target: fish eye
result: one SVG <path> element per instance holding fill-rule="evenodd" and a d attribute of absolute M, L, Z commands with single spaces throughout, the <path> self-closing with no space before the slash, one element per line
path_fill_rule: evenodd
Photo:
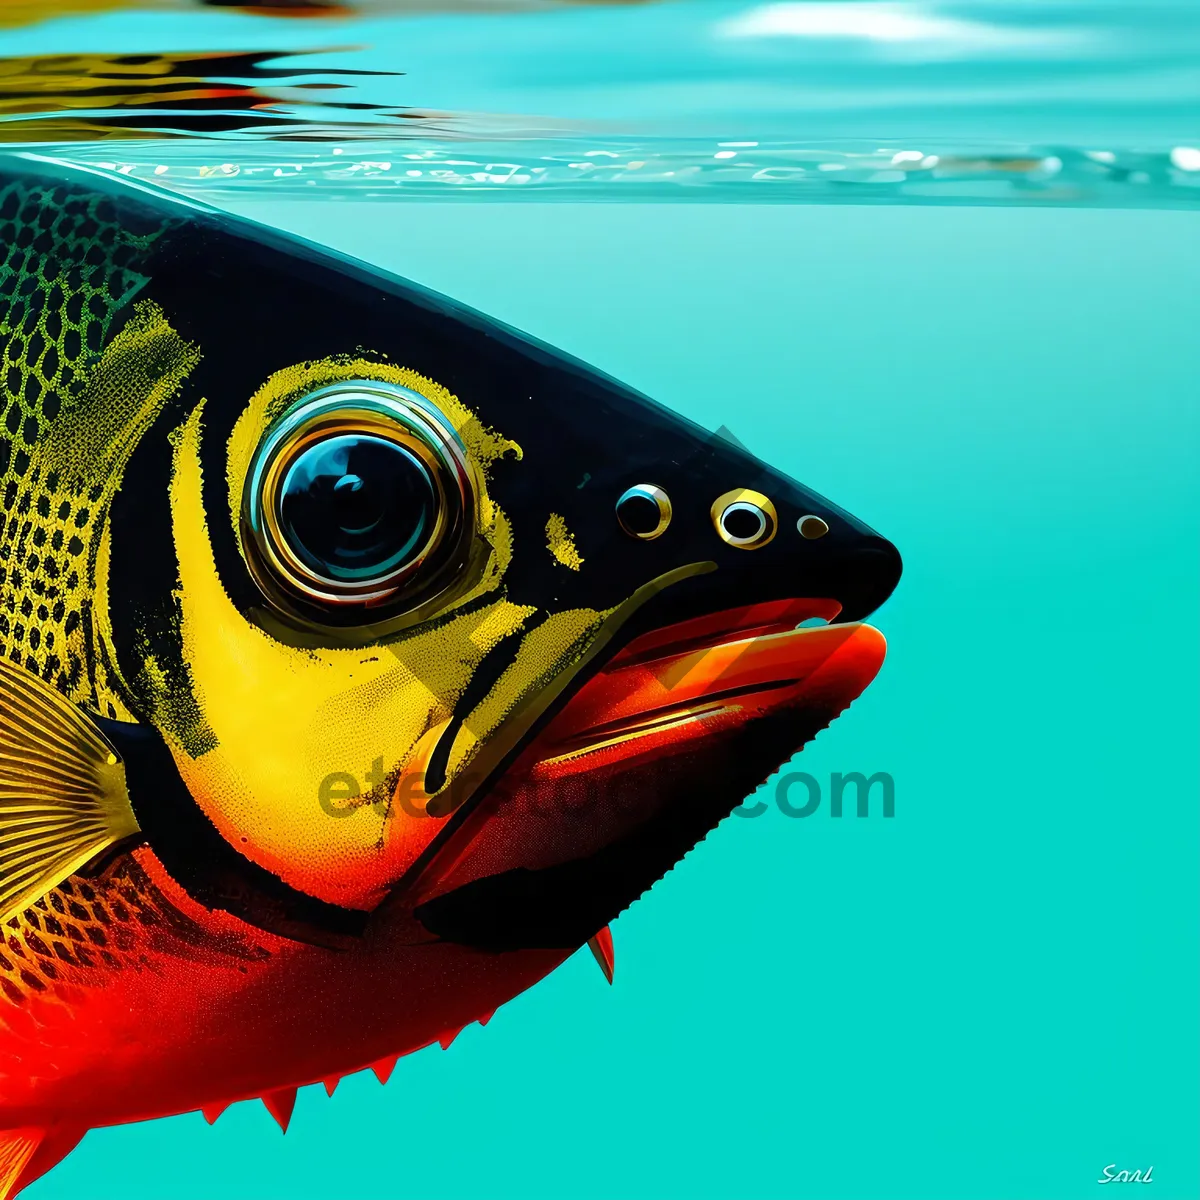
<path fill-rule="evenodd" d="M 464 564 L 473 531 L 474 483 L 461 440 L 431 402 L 405 387 L 373 381 L 352 381 L 317 389 L 287 409 L 268 430 L 253 456 L 243 495 L 243 542 L 252 574 L 266 595 L 286 608 L 318 609 L 322 618 L 342 625 L 410 609 L 442 591 Z"/>
<path fill-rule="evenodd" d="M 717 533 L 726 544 L 741 549 L 756 549 L 766 545 L 775 537 L 778 521 L 774 505 L 765 495 L 750 489 L 735 489 L 717 498 L 711 508 L 711 517 Z"/>

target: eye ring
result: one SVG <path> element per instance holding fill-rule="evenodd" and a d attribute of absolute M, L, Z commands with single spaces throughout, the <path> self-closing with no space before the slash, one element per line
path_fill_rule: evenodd
<path fill-rule="evenodd" d="M 438 409 L 417 391 L 381 381 L 351 380 L 321 387 L 292 404 L 272 425 L 254 453 L 243 490 L 242 531 L 247 564 L 261 591 L 277 604 L 337 624 L 351 624 L 416 607 L 443 591 L 466 563 L 475 527 L 476 486 L 463 443 Z M 315 549 L 297 532 L 296 512 L 317 542 Z M 356 460 L 371 468 L 365 480 L 354 472 Z"/>
<path fill-rule="evenodd" d="M 617 500 L 615 508 L 617 519 L 626 534 L 640 540 L 649 541 L 660 537 L 669 526 L 673 513 L 671 502 L 665 490 L 653 484 L 638 484 L 627 489 Z"/>
<path fill-rule="evenodd" d="M 761 548 L 770 542 L 777 532 L 778 520 L 774 505 L 768 497 L 754 490 L 738 488 L 724 493 L 715 500 L 710 511 L 712 522 L 722 541 L 735 548 L 750 550 Z"/>

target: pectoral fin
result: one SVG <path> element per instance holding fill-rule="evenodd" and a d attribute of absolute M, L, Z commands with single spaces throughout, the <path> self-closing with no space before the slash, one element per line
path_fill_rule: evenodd
<path fill-rule="evenodd" d="M 53 1125 L 48 1129 L 34 1127 L 0 1130 L 0 1200 L 9 1200 L 59 1162 L 78 1144 L 85 1132 L 82 1128 Z"/>
<path fill-rule="evenodd" d="M 8 920 L 117 841 L 139 831 L 130 803 L 123 763 L 87 715 L 32 672 L 0 658 L 0 922 Z"/>
<path fill-rule="evenodd" d="M 6 1200 L 15 1193 L 15 1186 L 29 1160 L 38 1146 L 44 1135 L 44 1130 L 33 1128 L 0 1131 L 0 1196 Z"/>

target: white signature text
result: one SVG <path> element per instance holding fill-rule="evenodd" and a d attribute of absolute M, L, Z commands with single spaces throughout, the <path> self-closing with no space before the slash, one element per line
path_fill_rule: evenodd
<path fill-rule="evenodd" d="M 1117 1171 L 1115 1162 L 1105 1167 L 1103 1177 L 1097 1180 L 1098 1184 L 1138 1182 L 1148 1184 L 1152 1182 L 1153 1165 L 1143 1172 L 1139 1169 L 1134 1171 L 1122 1170 Z"/>

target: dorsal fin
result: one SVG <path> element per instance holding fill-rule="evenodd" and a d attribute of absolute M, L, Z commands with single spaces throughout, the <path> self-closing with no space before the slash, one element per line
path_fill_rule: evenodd
<path fill-rule="evenodd" d="M 5 659 L 0 659 L 0 923 L 15 915 L 114 843 L 139 831 L 129 800 L 123 763 L 86 714 L 33 673 Z"/>

